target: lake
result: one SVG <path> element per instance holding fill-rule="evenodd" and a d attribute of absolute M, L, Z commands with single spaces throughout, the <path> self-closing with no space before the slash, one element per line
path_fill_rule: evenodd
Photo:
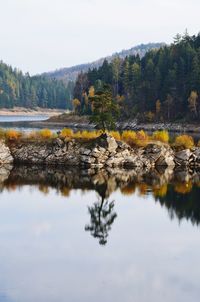
<path fill-rule="evenodd" d="M 193 171 L 178 171 L 174 176 L 167 171 L 153 171 L 148 174 L 122 170 L 117 173 L 113 171 L 74 170 L 68 169 L 27 166 L 15 167 L 7 166 L 0 169 L 0 295 L 0 302 L 60 302 L 71 301 L 97 302 L 162 301 L 190 301 L 194 302 L 199 301 L 200 291 L 199 281 L 200 277 L 199 255 L 200 251 L 200 180 L 200 173 Z"/>
<path fill-rule="evenodd" d="M 32 124 L 32 122 L 38 122 L 44 121 L 48 119 L 50 117 L 49 116 L 44 114 L 32 115 L 27 115 L 23 114 L 25 115 L 0 115 L 0 128 L 7 129 L 13 128 L 16 130 L 25 132 L 36 131 L 41 129 L 42 128 L 46 128 L 46 126 L 37 125 L 37 123 L 36 124 Z M 55 131 L 59 131 L 62 127 L 55 127 L 51 130 Z"/>

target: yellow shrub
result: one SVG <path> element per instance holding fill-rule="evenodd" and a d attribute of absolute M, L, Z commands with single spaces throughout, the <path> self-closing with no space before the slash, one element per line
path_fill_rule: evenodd
<path fill-rule="evenodd" d="M 189 149 L 193 147 L 194 145 L 194 141 L 192 137 L 187 135 L 179 135 L 181 136 L 177 136 L 175 140 L 175 145 L 177 146 L 181 146 L 185 148 L 189 148 Z"/>
<path fill-rule="evenodd" d="M 109 134 L 113 137 L 115 138 L 113 139 L 120 141 L 121 140 L 121 136 L 119 132 L 117 131 L 110 131 Z"/>
<path fill-rule="evenodd" d="M 48 139 L 53 138 L 53 134 L 51 130 L 49 129 L 43 129 L 39 131 L 39 136 L 43 139 Z"/>
<path fill-rule="evenodd" d="M 19 139 L 22 135 L 22 133 L 13 129 L 9 129 L 11 130 L 7 130 L 5 134 L 6 138 L 9 140 L 15 140 Z"/>
<path fill-rule="evenodd" d="M 149 137 L 147 133 L 145 131 L 141 130 L 142 131 L 138 131 L 136 134 L 136 144 L 139 146 L 144 146 L 148 143 L 149 139 Z"/>
<path fill-rule="evenodd" d="M 125 142 L 129 144 L 133 144 L 135 142 L 136 138 L 136 132 L 134 131 L 126 130 L 128 131 L 123 131 L 122 136 L 121 134 L 121 139 Z"/>
<path fill-rule="evenodd" d="M 77 132 L 73 134 L 73 138 L 80 139 L 88 140 L 97 138 L 97 137 L 101 135 L 103 133 L 100 131 L 90 131 L 84 130 L 82 131 L 77 131 Z"/>
<path fill-rule="evenodd" d="M 155 140 L 160 141 L 166 143 L 170 142 L 169 141 L 169 135 L 168 131 L 162 130 L 164 131 L 155 131 L 152 136 L 152 139 Z"/>
<path fill-rule="evenodd" d="M 73 137 L 74 133 L 72 129 L 65 128 L 63 129 L 62 130 L 60 134 L 60 137 L 64 138 L 69 137 Z"/>

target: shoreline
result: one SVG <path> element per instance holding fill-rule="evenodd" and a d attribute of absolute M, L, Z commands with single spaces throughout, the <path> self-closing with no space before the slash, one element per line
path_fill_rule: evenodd
<path fill-rule="evenodd" d="M 0 116 L 18 116 L 22 115 L 31 116 L 41 115 L 45 115 L 50 117 L 65 113 L 67 111 L 62 109 L 57 109 L 43 108 L 37 107 L 33 109 L 21 107 L 15 107 L 11 109 L 5 108 L 1 108 L 0 111 Z"/>

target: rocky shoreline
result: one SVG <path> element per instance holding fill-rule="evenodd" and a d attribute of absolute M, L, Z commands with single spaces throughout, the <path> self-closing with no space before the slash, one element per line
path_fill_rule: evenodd
<path fill-rule="evenodd" d="M 120 131 L 125 130 L 144 130 L 150 132 L 160 130 L 167 130 L 171 132 L 178 133 L 189 133 L 200 134 L 200 124 L 179 123 L 165 122 L 144 123 L 140 123 L 137 119 L 129 119 L 124 121 L 123 120 L 116 122 L 116 129 Z M 91 129 L 91 130 L 96 128 L 95 124 L 90 123 L 88 116 L 80 116 L 68 114 L 61 114 L 61 115 L 50 117 L 48 120 L 36 122 L 29 122 L 29 126 L 42 127 L 56 127 L 78 129 Z"/>
<path fill-rule="evenodd" d="M 13 163 L 18 164 L 29 164 L 71 167 L 79 167 L 84 169 L 93 168 L 115 168 L 132 169 L 136 168 L 143 169 L 151 169 L 161 167 L 169 167 L 172 169 L 179 167 L 200 168 L 200 148 L 196 147 L 191 149 L 187 149 L 179 151 L 175 151 L 167 144 L 159 142 L 150 142 L 144 147 L 138 147 L 132 148 L 124 142 L 117 141 L 111 136 L 107 134 L 102 134 L 100 137 L 86 142 L 75 140 L 68 140 L 57 138 L 50 141 L 39 141 L 23 140 L 6 143 L 1 140 L 0 147 L 0 164 L 9 164 Z"/>

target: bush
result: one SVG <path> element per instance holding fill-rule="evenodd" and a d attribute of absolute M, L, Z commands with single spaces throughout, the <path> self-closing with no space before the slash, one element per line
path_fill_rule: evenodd
<path fill-rule="evenodd" d="M 141 130 L 142 131 L 138 131 L 136 135 L 136 145 L 141 146 L 141 147 L 146 145 L 147 144 L 149 140 L 149 136 L 148 135 L 145 131 Z"/>
<path fill-rule="evenodd" d="M 164 143 L 168 143 L 169 141 L 169 135 L 168 131 L 162 130 L 164 131 L 155 131 L 152 136 L 152 139 L 158 141 L 160 141 Z"/>
<path fill-rule="evenodd" d="M 187 135 L 179 135 L 181 136 L 177 136 L 175 140 L 175 145 L 179 147 L 183 147 L 189 149 L 193 147 L 194 145 L 194 141 L 192 137 Z"/>
<path fill-rule="evenodd" d="M 1 128 L 0 129 L 0 139 L 5 138 L 5 130 Z"/>
<path fill-rule="evenodd" d="M 113 139 L 120 141 L 121 140 L 121 136 L 119 132 L 117 131 L 110 131 L 109 134 L 113 137 L 115 138 Z"/>
<path fill-rule="evenodd" d="M 69 138 L 73 137 L 74 133 L 72 129 L 65 128 L 63 129 L 62 130 L 60 134 L 60 137 L 64 138 L 69 137 Z"/>
<path fill-rule="evenodd" d="M 9 129 L 11 130 L 7 130 L 5 134 L 5 137 L 9 140 L 18 140 L 22 135 L 22 133 L 13 129 Z"/>
<path fill-rule="evenodd" d="M 121 139 L 125 142 L 131 145 L 132 144 L 134 144 L 136 140 L 136 132 L 134 131 L 126 130 L 128 131 L 123 131 L 122 136 L 121 134 Z"/>
<path fill-rule="evenodd" d="M 43 129 L 39 131 L 39 134 L 40 138 L 44 139 L 48 139 L 53 138 L 53 134 L 51 130 L 49 129 Z"/>

